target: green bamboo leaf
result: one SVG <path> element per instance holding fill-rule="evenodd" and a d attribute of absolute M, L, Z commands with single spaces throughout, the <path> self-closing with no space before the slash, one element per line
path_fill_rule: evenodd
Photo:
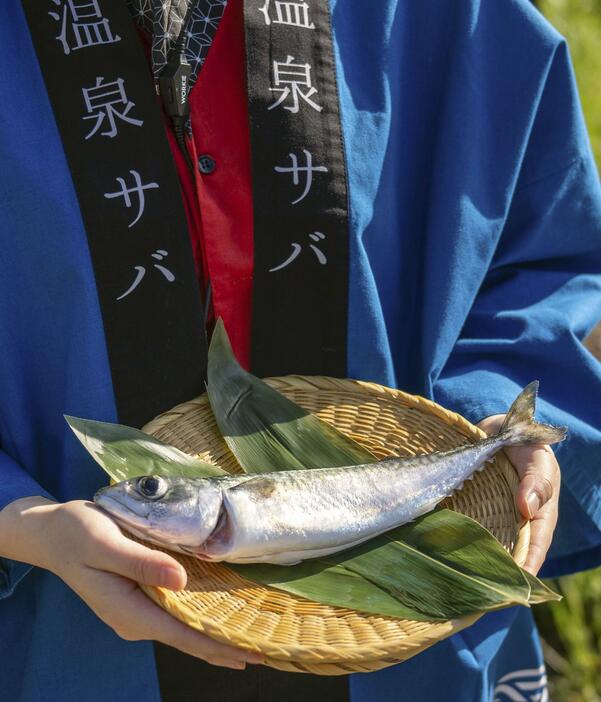
<path fill-rule="evenodd" d="M 470 518 L 447 509 L 441 509 L 395 529 L 367 543 L 351 554 L 337 554 L 336 562 L 367 578 L 375 578 L 378 584 L 406 604 L 425 614 L 441 618 L 453 618 L 512 604 L 528 604 L 530 588 L 516 563 L 489 531 Z"/>
<path fill-rule="evenodd" d="M 77 437 L 99 465 L 103 468 L 114 481 L 118 482 L 143 475 L 178 475 L 184 477 L 208 477 L 226 474 L 220 468 L 189 455 L 137 429 L 122 425 L 80 418 L 64 415 L 67 422 Z"/>
<path fill-rule="evenodd" d="M 523 573 L 530 586 L 529 604 L 538 604 L 553 601 L 562 601 L 562 596 L 537 577 L 527 571 L 523 570 Z"/>
<path fill-rule="evenodd" d="M 218 320 L 210 343 L 208 367 L 208 396 L 219 428 L 230 449 L 246 473 L 257 473 L 296 469 L 342 466 L 376 461 L 375 457 L 359 444 L 303 409 L 263 382 L 243 369 L 236 360 L 222 322 Z"/>
<path fill-rule="evenodd" d="M 374 599 L 370 609 L 365 608 L 362 598 L 373 591 L 384 591 L 403 605 L 409 619 L 445 620 L 515 604 L 529 605 L 530 586 L 519 567 L 492 534 L 472 519 L 447 509 L 441 509 L 391 531 L 351 550 L 315 560 L 309 590 L 302 591 L 307 585 L 305 579 L 295 580 L 296 573 L 304 573 L 303 564 L 292 566 L 245 565 L 235 567 L 239 572 L 253 580 L 325 603 L 385 614 L 379 607 L 380 600 Z M 337 588 L 337 578 L 331 571 L 340 567 L 364 579 L 373 588 L 358 588 L 340 593 Z"/>
<path fill-rule="evenodd" d="M 368 613 L 421 621 L 431 621 L 433 618 L 407 607 L 385 590 L 374 583 L 340 565 L 329 563 L 320 558 L 303 562 L 293 566 L 281 566 L 266 564 L 227 564 L 229 568 L 254 581 L 324 604 L 363 611 Z"/>

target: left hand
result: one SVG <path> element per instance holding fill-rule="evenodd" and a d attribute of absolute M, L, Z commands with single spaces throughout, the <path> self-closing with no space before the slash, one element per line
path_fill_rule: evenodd
<path fill-rule="evenodd" d="M 531 520 L 531 540 L 524 568 L 536 576 L 544 561 L 552 540 L 558 517 L 558 506 L 560 487 L 560 468 L 550 445 L 538 445 L 505 447 L 504 451 L 516 469 L 520 478 L 520 483 L 516 498 L 517 508 L 524 518 Z M 490 435 L 497 434 L 506 415 L 493 415 L 479 422 L 477 426 Z"/>

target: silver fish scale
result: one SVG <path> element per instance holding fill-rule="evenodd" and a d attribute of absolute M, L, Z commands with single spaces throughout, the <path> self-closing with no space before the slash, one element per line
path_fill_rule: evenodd
<path fill-rule="evenodd" d="M 227 515 L 227 529 L 208 540 L 201 550 L 202 557 L 233 562 L 253 562 L 292 563 L 307 558 L 326 555 L 357 544 L 426 513 L 459 487 L 503 445 L 502 439 L 489 439 L 469 447 L 448 452 L 349 467 L 262 474 L 223 491 L 223 505 Z"/>

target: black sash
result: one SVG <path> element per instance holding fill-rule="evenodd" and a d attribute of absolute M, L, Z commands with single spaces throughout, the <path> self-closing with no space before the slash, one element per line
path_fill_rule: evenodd
<path fill-rule="evenodd" d="M 295 373 L 346 377 L 347 355 L 348 257 L 348 211 L 346 178 L 328 0 L 286 1 L 244 0 L 253 185 L 254 229 L 254 259 L 252 343 L 252 371 L 259 376 Z"/>
<path fill-rule="evenodd" d="M 160 413 L 203 392 L 206 366 L 206 342 L 200 295 L 181 192 L 147 62 L 124 0 L 23 0 L 29 26 L 74 183 L 89 243 L 101 308 L 119 422 L 138 428 Z"/>
<path fill-rule="evenodd" d="M 308 674 L 289 673 L 261 666 L 248 666 L 245 671 L 237 671 L 213 666 L 188 656 L 183 656 L 174 649 L 158 644 L 155 648 L 157 657 L 162 702 L 349 702 L 348 680 L 346 676 L 320 676 Z"/>
<path fill-rule="evenodd" d="M 181 194 L 147 64 L 123 0 L 22 0 L 76 191 L 89 243 L 101 307 L 119 421 L 138 428 L 159 413 L 202 392 L 206 366 L 206 344 L 202 308 Z M 254 371 L 259 374 L 298 373 L 346 374 L 346 318 L 348 274 L 347 194 L 327 0 L 313 0 L 309 3 L 248 0 L 245 6 L 247 38 L 255 216 L 255 277 L 252 349 Z M 217 668 L 158 644 L 155 648 L 162 697 L 167 702 L 201 698 L 209 702 L 305 702 L 347 702 L 347 678 L 291 674 L 254 666 L 244 673 Z"/>

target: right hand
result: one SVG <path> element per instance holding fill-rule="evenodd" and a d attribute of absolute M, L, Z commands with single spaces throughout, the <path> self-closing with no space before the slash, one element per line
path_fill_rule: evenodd
<path fill-rule="evenodd" d="M 243 670 L 247 663 L 262 663 L 263 656 L 217 642 L 182 623 L 160 608 L 143 593 L 137 583 L 177 590 L 186 585 L 186 571 L 174 558 L 160 551 L 148 548 L 125 537 L 115 523 L 91 502 L 75 501 L 59 504 L 40 498 L 24 498 L 13 503 L 0 512 L 0 532 L 5 525 L 11 538 L 2 540 L 0 554 L 46 568 L 57 575 L 81 597 L 97 615 L 122 638 L 129 641 L 156 640 L 213 664 Z"/>

